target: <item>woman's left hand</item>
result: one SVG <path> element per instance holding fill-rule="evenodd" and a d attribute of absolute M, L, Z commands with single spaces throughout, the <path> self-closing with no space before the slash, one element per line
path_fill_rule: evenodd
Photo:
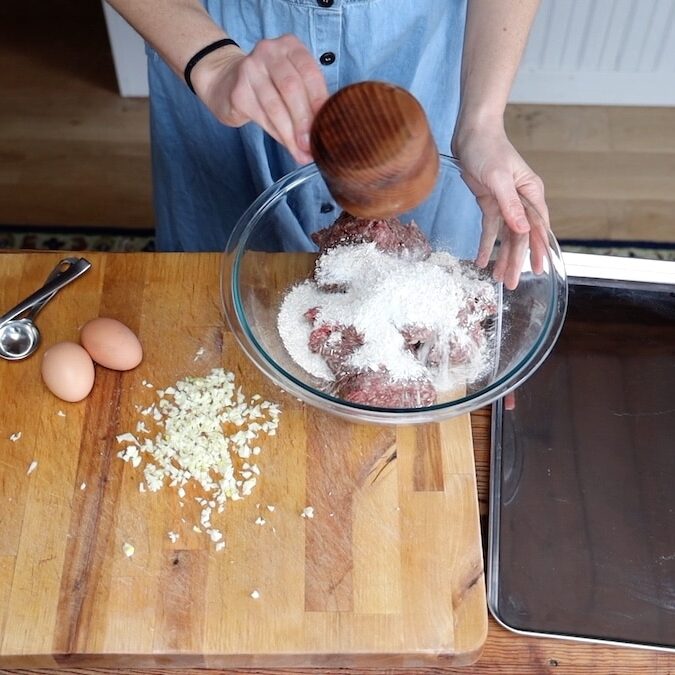
<path fill-rule="evenodd" d="M 486 267 L 498 236 L 501 241 L 494 269 L 494 277 L 511 289 L 517 286 L 525 256 L 529 247 L 532 270 L 538 274 L 542 272 L 545 253 L 548 246 L 549 216 L 544 196 L 544 186 L 540 177 L 531 169 L 509 141 L 500 121 L 488 127 L 474 128 L 465 132 L 458 130 L 453 141 L 453 152 L 458 159 L 462 168 L 465 181 L 475 195 L 483 214 L 482 233 L 476 264 L 481 267 Z"/>

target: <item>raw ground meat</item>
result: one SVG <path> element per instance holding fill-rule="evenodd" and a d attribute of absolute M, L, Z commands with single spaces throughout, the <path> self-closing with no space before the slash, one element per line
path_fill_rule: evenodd
<path fill-rule="evenodd" d="M 363 337 L 351 326 L 328 325 L 324 323 L 315 327 L 310 334 L 309 345 L 311 351 L 321 354 L 330 369 L 336 376 L 335 395 L 350 402 L 393 408 L 426 406 L 436 402 L 436 390 L 429 379 L 419 379 L 403 381 L 394 381 L 386 371 L 360 371 L 347 367 L 347 360 L 356 349 L 363 344 Z M 308 320 L 315 322 L 319 308 L 313 308 L 304 313 Z"/>
<path fill-rule="evenodd" d="M 353 326 L 333 326 L 326 324 L 321 324 L 310 332 L 309 342 L 310 351 L 321 354 L 332 372 L 338 377 L 345 371 L 345 363 L 349 357 L 359 346 L 363 345 L 363 337 L 357 332 Z"/>
<path fill-rule="evenodd" d="M 311 306 L 303 314 L 311 326 L 308 341 L 309 350 L 321 356 L 334 378 L 330 391 L 334 395 L 350 402 L 386 408 L 417 408 L 432 405 L 437 402 L 437 393 L 430 373 L 417 377 L 395 378 L 384 363 L 367 367 L 353 365 L 351 358 L 364 344 L 365 338 L 353 325 L 341 325 L 337 316 L 327 321 L 321 318 L 321 306 Z M 435 328 L 413 324 L 407 325 L 400 331 L 406 346 L 419 362 L 428 368 L 436 368 L 445 364 L 460 365 L 468 362 L 487 345 L 486 317 L 494 316 L 496 309 L 493 298 L 470 295 L 467 304 L 455 317 L 457 325 L 465 330 L 460 332 L 462 343 L 448 343 L 449 337 L 440 338 Z M 380 252 L 395 256 L 409 255 L 413 261 L 426 260 L 431 253 L 431 247 L 425 236 L 414 222 L 404 226 L 398 219 L 376 220 L 360 219 L 343 212 L 331 226 L 313 234 L 312 238 L 319 247 L 321 255 L 332 249 L 354 245 L 373 243 Z M 321 284 L 315 268 L 314 281 L 322 292 L 332 294 L 349 292 L 349 287 Z"/>
<path fill-rule="evenodd" d="M 320 249 L 320 254 L 337 245 L 367 243 L 374 242 L 380 250 L 390 253 L 398 254 L 406 252 L 424 259 L 428 257 L 431 252 L 431 247 L 424 234 L 413 220 L 407 225 L 401 223 L 397 218 L 383 219 L 366 219 L 354 217 L 346 212 L 342 212 L 335 222 L 329 227 L 318 231 L 312 235 L 312 239 Z"/>
<path fill-rule="evenodd" d="M 340 398 L 355 403 L 386 408 L 415 408 L 433 405 L 436 401 L 436 390 L 431 381 L 425 378 L 403 381 L 397 381 L 392 379 L 390 374 L 385 371 L 364 371 L 345 375 L 336 382 L 336 393 Z"/>
<path fill-rule="evenodd" d="M 483 348 L 487 339 L 485 329 L 481 322 L 471 322 L 466 321 L 464 325 L 473 344 L 461 344 L 451 341 L 444 345 L 440 343 L 438 335 L 428 328 L 417 326 L 407 327 L 401 331 L 407 346 L 415 355 L 418 360 L 426 366 L 433 368 L 440 366 L 445 358 L 450 365 L 458 365 L 465 363 L 472 358 L 473 354 Z"/>
<path fill-rule="evenodd" d="M 497 304 L 493 298 L 479 297 L 475 297 L 468 300 L 466 305 L 458 314 L 458 319 L 465 325 L 480 323 L 475 317 L 483 315 L 494 316 L 497 311 Z"/>
<path fill-rule="evenodd" d="M 395 382 L 387 370 L 371 371 L 360 371 L 347 367 L 347 360 L 356 349 L 363 344 L 363 337 L 351 326 L 320 324 L 310 332 L 309 344 L 311 351 L 321 354 L 336 378 L 334 395 L 352 402 L 390 408 L 415 407 L 431 405 L 436 402 L 436 391 L 431 381 L 425 378 Z M 304 315 L 313 323 L 316 319 L 318 308 L 312 308 Z"/>

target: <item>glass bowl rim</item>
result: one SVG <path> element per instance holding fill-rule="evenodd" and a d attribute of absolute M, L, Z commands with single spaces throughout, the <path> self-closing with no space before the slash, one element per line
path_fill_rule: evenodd
<path fill-rule="evenodd" d="M 228 240 L 221 268 L 221 298 L 225 316 L 235 337 L 247 355 L 260 370 L 283 390 L 292 392 L 305 401 L 353 420 L 406 424 L 435 421 L 474 410 L 491 403 L 519 386 L 540 366 L 553 347 L 561 331 L 567 307 L 567 282 L 562 255 L 556 238 L 549 229 L 546 251 L 549 269 L 549 301 L 542 329 L 533 343 L 518 363 L 489 385 L 471 394 L 422 408 L 386 408 L 349 402 L 330 395 L 304 382 L 280 366 L 267 352 L 256 338 L 247 320 L 238 284 L 239 273 L 246 244 L 261 219 L 275 204 L 292 190 L 309 181 L 320 173 L 316 164 L 311 163 L 289 173 L 264 190 L 239 219 Z M 461 172 L 460 164 L 455 158 L 439 153 L 441 164 Z"/>

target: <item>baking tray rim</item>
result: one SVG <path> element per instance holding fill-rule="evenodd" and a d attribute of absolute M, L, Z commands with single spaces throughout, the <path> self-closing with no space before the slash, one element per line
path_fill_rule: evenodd
<path fill-rule="evenodd" d="M 507 630 L 520 635 L 629 648 L 635 648 L 670 653 L 675 653 L 675 647 L 569 634 L 520 629 L 510 625 L 500 616 L 498 603 L 499 579 L 499 538 L 501 486 L 497 477 L 501 472 L 501 442 L 503 403 L 501 399 L 492 404 L 491 427 L 490 477 L 487 564 L 487 602 L 489 611 L 497 622 Z M 655 288 L 665 288 L 675 285 L 675 262 L 625 258 L 590 254 L 562 253 L 569 284 L 591 285 L 617 287 L 618 286 Z"/>

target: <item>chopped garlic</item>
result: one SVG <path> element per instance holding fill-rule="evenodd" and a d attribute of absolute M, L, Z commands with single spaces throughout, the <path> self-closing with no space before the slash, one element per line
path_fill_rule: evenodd
<path fill-rule="evenodd" d="M 270 512 L 274 512 L 275 510 L 275 506 L 273 505 L 268 505 L 267 508 Z"/>
<path fill-rule="evenodd" d="M 80 486 L 80 490 L 85 490 L 86 486 L 86 482 L 82 482 Z"/>
<path fill-rule="evenodd" d="M 260 594 L 258 590 L 254 590 L 250 593 L 250 597 L 256 600 L 260 598 Z"/>
<path fill-rule="evenodd" d="M 221 532 L 219 530 L 215 529 L 208 529 L 207 532 L 213 542 L 217 542 L 221 540 L 222 540 L 223 536 Z"/>
<path fill-rule="evenodd" d="M 26 473 L 29 475 L 37 468 L 38 464 L 37 460 L 33 460 L 29 466 Z"/>
<path fill-rule="evenodd" d="M 134 546 L 130 544 L 125 542 L 122 548 L 125 555 L 125 556 L 130 557 L 129 558 L 133 556 L 135 551 L 135 547 Z"/>
<path fill-rule="evenodd" d="M 134 435 L 130 433 L 125 433 L 120 435 L 116 436 L 117 443 L 129 442 L 138 445 L 138 441 Z"/>
<path fill-rule="evenodd" d="M 19 431 L 19 432 L 14 433 L 9 436 L 9 440 L 13 442 L 15 442 L 19 440 L 22 436 L 22 432 Z"/>
<path fill-rule="evenodd" d="M 172 532 L 168 532 L 168 537 L 171 542 L 174 543 L 179 539 L 179 535 L 177 532 L 171 531 Z"/>
<path fill-rule="evenodd" d="M 314 509 L 312 506 L 308 506 L 303 509 L 303 510 L 300 515 L 304 518 L 310 518 L 310 519 L 314 517 Z"/>
<path fill-rule="evenodd" d="M 66 413 L 61 410 L 60 410 L 55 414 L 60 417 L 66 417 Z"/>
<path fill-rule="evenodd" d="M 265 525 L 266 522 L 265 519 L 260 516 L 255 520 L 255 524 L 260 525 Z"/>
<path fill-rule="evenodd" d="M 244 481 L 241 492 L 245 496 L 250 495 L 253 489 L 257 482 L 257 478 L 253 477 Z"/>
<path fill-rule="evenodd" d="M 221 541 L 217 543 L 216 542 L 215 550 L 218 552 L 222 551 L 225 547 L 225 542 Z"/>
<path fill-rule="evenodd" d="M 205 352 L 205 351 L 204 347 L 200 347 L 197 351 L 193 360 L 193 361 L 197 361 Z"/>
<path fill-rule="evenodd" d="M 237 501 L 252 493 L 261 471 L 257 465 L 237 469 L 234 462 L 261 452 L 260 445 L 255 445 L 268 430 L 278 428 L 279 405 L 263 400 L 259 393 L 249 399 L 235 383 L 235 375 L 221 368 L 214 369 L 205 377 L 187 377 L 170 387 L 156 390 L 159 400 L 141 413 L 151 415 L 155 425 L 153 438 L 143 421 L 136 424 L 137 433 L 146 435 L 139 440 L 132 434 L 122 434 L 117 437 L 118 442 L 133 443 L 117 455 L 137 468 L 144 452 L 147 460 L 143 468 L 144 480 L 141 484 L 153 493 L 167 486 L 177 488 L 179 499 L 185 499 L 187 483 L 196 484 L 209 499 L 197 498 L 202 508 L 199 527 L 195 525 L 194 530 L 218 537 L 223 535 L 211 525 L 212 509 L 222 514 L 226 500 Z M 226 433 L 229 424 L 232 431 Z M 139 492 L 146 488 L 139 486 Z"/>
<path fill-rule="evenodd" d="M 210 521 L 210 517 L 212 509 L 209 507 L 205 507 L 201 512 L 200 517 L 200 521 L 202 526 L 208 529 L 211 525 Z"/>

